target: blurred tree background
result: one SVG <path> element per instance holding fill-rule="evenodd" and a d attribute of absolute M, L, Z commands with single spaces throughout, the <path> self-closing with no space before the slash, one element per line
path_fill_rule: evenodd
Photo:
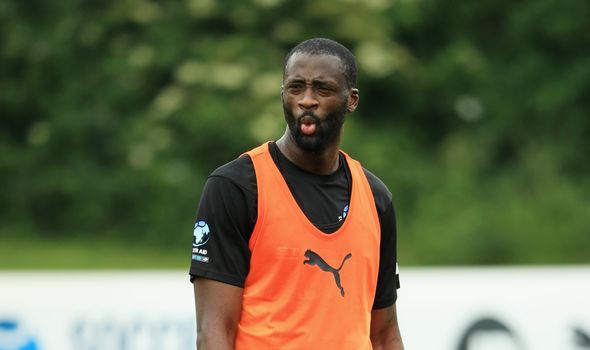
<path fill-rule="evenodd" d="M 358 57 L 361 100 L 359 110 L 347 118 L 343 148 L 384 180 L 393 193 L 398 217 L 400 263 L 404 265 L 590 263 L 590 1 L 533 0 L 505 1 L 340 0 L 288 1 L 284 0 L 82 1 L 0 1 L 0 183 L 0 267 L 97 266 L 101 259 L 112 261 L 104 266 L 188 267 L 193 223 L 202 185 L 210 171 L 265 140 L 278 138 L 285 127 L 279 95 L 284 55 L 298 42 L 311 37 L 329 37 L 348 45 Z"/>

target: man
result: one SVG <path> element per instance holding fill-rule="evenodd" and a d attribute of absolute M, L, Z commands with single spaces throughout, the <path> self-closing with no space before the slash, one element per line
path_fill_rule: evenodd
<path fill-rule="evenodd" d="M 396 313 L 395 303 L 399 284 L 396 272 L 396 229 L 391 194 L 382 182 L 339 149 L 344 116 L 358 107 L 359 95 L 356 85 L 356 62 L 351 52 L 336 41 L 321 38 L 307 40 L 296 46 L 286 57 L 281 94 L 287 129 L 279 140 L 261 145 L 213 172 L 208 179 L 202 194 L 194 233 L 192 263 L 190 272 L 194 285 L 197 321 L 197 346 L 198 350 L 245 349 L 352 349 L 403 349 Z"/>

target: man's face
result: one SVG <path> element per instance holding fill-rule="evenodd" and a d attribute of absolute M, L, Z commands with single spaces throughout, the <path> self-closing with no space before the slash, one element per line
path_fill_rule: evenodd
<path fill-rule="evenodd" d="M 341 68 L 341 62 L 338 57 L 330 55 L 314 55 L 295 53 L 289 60 L 286 65 L 282 95 L 285 118 L 291 134 L 299 147 L 306 151 L 317 153 L 322 151 L 328 146 L 339 142 L 341 131 L 347 111 L 353 111 L 358 101 L 358 94 L 355 89 L 350 89 L 347 84 Z"/>

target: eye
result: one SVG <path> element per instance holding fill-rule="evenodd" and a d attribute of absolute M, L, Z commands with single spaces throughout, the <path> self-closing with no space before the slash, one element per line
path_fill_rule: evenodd
<path fill-rule="evenodd" d="M 321 85 L 316 88 L 316 89 L 319 95 L 320 94 L 322 96 L 328 96 L 332 94 L 333 94 L 334 91 L 335 90 L 330 87 L 325 85 Z"/>
<path fill-rule="evenodd" d="M 294 94 L 298 94 L 302 92 L 304 90 L 305 86 L 304 84 L 296 82 L 295 82 L 287 85 L 286 89 L 288 93 Z"/>

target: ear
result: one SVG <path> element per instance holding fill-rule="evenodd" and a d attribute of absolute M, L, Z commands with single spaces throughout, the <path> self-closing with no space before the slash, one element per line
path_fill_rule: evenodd
<path fill-rule="evenodd" d="M 354 112 L 356 109 L 358 105 L 360 97 L 359 94 L 359 90 L 356 88 L 352 88 L 349 95 L 348 102 L 347 111 L 350 112 Z"/>

